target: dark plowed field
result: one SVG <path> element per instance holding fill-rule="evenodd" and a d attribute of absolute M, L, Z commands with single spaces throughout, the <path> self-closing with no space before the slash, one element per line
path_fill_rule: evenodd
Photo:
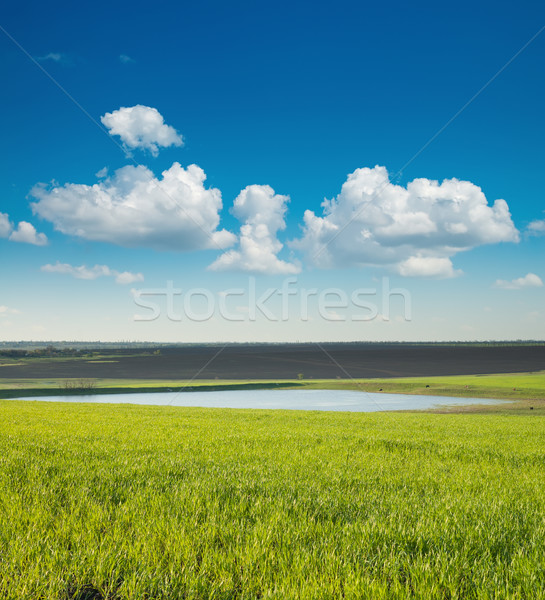
<path fill-rule="evenodd" d="M 271 379 L 296 378 L 301 372 L 305 378 L 378 378 L 415 376 L 454 375 L 534 371 L 545 369 L 545 346 L 456 346 L 340 344 L 300 344 L 302 345 L 218 346 L 194 346 L 162 349 L 160 355 L 136 356 L 143 350 L 119 351 L 120 355 L 109 359 L 117 362 L 95 362 L 84 360 L 34 360 L 21 366 L 4 366 L 0 368 L 0 378 L 29 378 L 86 377 L 145 379 Z"/>

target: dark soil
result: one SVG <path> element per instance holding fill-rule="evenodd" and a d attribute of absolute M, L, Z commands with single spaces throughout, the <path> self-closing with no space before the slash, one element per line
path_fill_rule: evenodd
<path fill-rule="evenodd" d="M 300 375 L 305 378 L 375 378 L 458 375 L 538 371 L 545 369 L 545 346 L 533 345 L 487 346 L 474 346 L 456 345 L 446 346 L 399 344 L 329 344 L 190 346 L 161 349 L 161 355 L 137 356 L 142 350 L 123 350 L 110 359 L 118 362 L 90 362 L 86 360 L 38 359 L 19 366 L 4 366 L 0 368 L 0 378 L 94 378 L 153 379 L 295 379 Z"/>

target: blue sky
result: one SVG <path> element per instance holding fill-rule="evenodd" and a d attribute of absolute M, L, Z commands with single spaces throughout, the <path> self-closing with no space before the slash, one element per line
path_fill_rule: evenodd
<path fill-rule="evenodd" d="M 1 91 L 3 155 L 0 182 L 0 339 L 202 341 L 537 339 L 545 338 L 545 280 L 544 111 L 545 6 L 537 2 L 507 2 L 411 3 L 214 3 L 94 3 L 90 5 L 28 3 L 0 9 Z M 466 108 L 441 132 L 442 128 L 473 98 Z M 169 298 L 168 281 L 179 292 Z"/>

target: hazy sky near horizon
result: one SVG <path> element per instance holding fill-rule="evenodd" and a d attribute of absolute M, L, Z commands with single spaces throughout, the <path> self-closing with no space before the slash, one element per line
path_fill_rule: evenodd
<path fill-rule="evenodd" d="M 455 3 L 282 2 L 121 3 L 100 1 L 79 6 L 68 2 L 9 4 L 0 9 L 2 152 L 0 187 L 0 340 L 268 341 L 545 339 L 545 196 L 542 183 L 545 164 L 545 6 L 538 2 L 459 2 Z"/>

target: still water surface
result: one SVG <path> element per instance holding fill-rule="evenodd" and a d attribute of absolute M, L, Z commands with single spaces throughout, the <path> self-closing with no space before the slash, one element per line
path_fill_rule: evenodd
<path fill-rule="evenodd" d="M 31 401 L 72 402 L 151 405 L 159 406 L 196 407 L 252 409 L 268 409 L 303 410 L 369 412 L 396 410 L 428 409 L 447 405 L 454 406 L 476 404 L 497 404 L 504 401 L 485 399 L 379 393 L 370 393 L 358 391 L 336 390 L 237 390 L 233 391 L 139 393 L 65 396 L 31 397 L 19 399 Z"/>

